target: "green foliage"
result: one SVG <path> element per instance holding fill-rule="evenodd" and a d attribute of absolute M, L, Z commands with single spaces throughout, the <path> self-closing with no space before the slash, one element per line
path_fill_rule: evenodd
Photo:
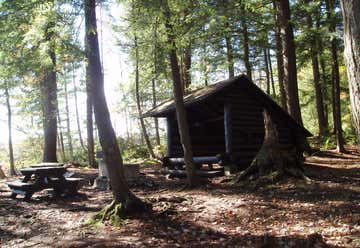
<path fill-rule="evenodd" d="M 118 142 L 120 149 L 122 153 L 123 160 L 127 163 L 128 162 L 132 162 L 140 160 L 145 158 L 148 157 L 148 152 L 146 147 L 145 144 L 141 144 L 138 139 L 131 138 L 127 139 L 122 138 L 118 138 Z"/>
<path fill-rule="evenodd" d="M 78 148 L 74 149 L 74 161 L 82 166 L 88 167 L 88 157 L 87 150 L 80 148 L 82 147 L 76 147 Z"/>
<path fill-rule="evenodd" d="M 14 146 L 14 152 L 15 166 L 16 168 L 20 168 L 27 167 L 32 164 L 36 164 L 42 161 L 42 137 L 38 136 L 36 137 L 28 137 L 22 142 L 21 143 Z"/>

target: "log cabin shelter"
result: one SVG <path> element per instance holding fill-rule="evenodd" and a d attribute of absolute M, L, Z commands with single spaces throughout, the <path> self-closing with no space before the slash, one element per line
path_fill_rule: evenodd
<path fill-rule="evenodd" d="M 251 162 L 261 148 L 264 138 L 265 131 L 264 127 L 263 110 L 266 109 L 270 114 L 277 128 L 279 135 L 280 147 L 292 147 L 298 144 L 298 139 L 312 136 L 311 133 L 298 123 L 277 104 L 271 97 L 266 94 L 245 75 L 240 75 L 208 86 L 194 91 L 184 96 L 184 103 L 186 110 L 189 127 L 190 136 L 194 157 L 224 155 L 228 158 L 227 161 L 239 169 L 245 169 Z M 175 158 L 179 158 L 183 157 L 183 152 L 177 125 L 175 103 L 172 98 L 160 104 L 142 115 L 142 117 L 161 117 L 166 118 L 167 128 L 167 157 Z"/>

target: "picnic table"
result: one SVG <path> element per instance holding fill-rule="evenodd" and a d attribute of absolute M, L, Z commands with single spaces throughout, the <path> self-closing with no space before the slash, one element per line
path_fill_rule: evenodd
<path fill-rule="evenodd" d="M 50 164 L 45 163 L 41 164 L 34 165 L 24 169 L 20 169 L 21 174 L 25 177 L 20 181 L 10 182 L 7 183 L 12 190 L 11 198 L 16 198 L 17 194 L 25 195 L 24 200 L 29 200 L 35 192 L 42 191 L 40 190 L 51 188 L 53 189 L 56 195 L 60 195 L 65 194 L 71 195 L 76 193 L 80 182 L 82 178 L 65 177 L 67 169 L 60 164 Z"/>

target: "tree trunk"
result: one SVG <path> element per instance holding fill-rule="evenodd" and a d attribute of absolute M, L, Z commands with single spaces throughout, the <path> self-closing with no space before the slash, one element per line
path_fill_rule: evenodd
<path fill-rule="evenodd" d="M 268 61 L 267 50 L 266 48 L 263 49 L 264 61 L 265 66 L 266 80 L 266 90 L 268 95 L 270 95 L 270 77 Z"/>
<path fill-rule="evenodd" d="M 276 124 L 274 122 L 271 115 L 268 110 L 264 109 L 263 113 L 265 134 L 263 143 L 259 151 L 248 168 L 240 173 L 236 179 L 237 182 L 247 178 L 257 178 L 260 176 L 271 175 L 270 182 L 273 183 L 285 175 L 291 176 L 302 179 L 309 180 L 303 173 L 302 153 L 303 151 L 301 145 L 294 145 L 290 150 L 289 148 L 285 150 L 280 147 L 279 135 L 279 131 Z"/>
<path fill-rule="evenodd" d="M 160 141 L 159 128 L 158 118 L 155 117 L 154 120 L 155 127 L 155 131 L 156 145 L 159 146 L 161 145 Z M 153 104 L 153 108 L 155 108 L 157 104 L 156 95 L 156 82 L 154 77 L 152 80 L 152 88 Z"/>
<path fill-rule="evenodd" d="M 275 98 L 276 94 L 274 80 L 273 74 L 272 63 L 270 51 L 270 48 L 267 49 L 268 58 L 268 62 L 269 68 L 270 77 L 272 92 L 272 94 Z"/>
<path fill-rule="evenodd" d="M 5 94 L 7 110 L 8 122 L 8 138 L 9 156 L 9 164 L 10 162 L 9 172 L 10 176 L 12 176 L 16 174 L 15 170 L 14 159 L 13 151 L 12 136 L 12 111 L 10 101 L 9 89 L 8 84 L 6 81 L 5 90 Z"/>
<path fill-rule="evenodd" d="M 143 136 L 149 153 L 152 158 L 155 158 L 155 154 L 154 154 L 153 150 L 145 125 L 144 120 L 142 117 L 142 113 L 140 100 L 139 87 L 139 54 L 138 47 L 137 38 L 136 35 L 134 39 L 135 53 L 136 66 L 135 71 L 135 86 L 136 102 L 139 118 L 140 123 Z"/>
<path fill-rule="evenodd" d="M 157 104 L 156 89 L 156 84 L 158 77 L 158 69 L 157 65 L 158 61 L 157 57 L 159 56 L 157 55 L 158 49 L 158 43 L 157 32 L 158 22 L 156 18 L 154 33 L 154 76 L 152 80 L 152 98 L 153 102 L 152 103 L 152 107 L 155 108 Z M 154 119 L 155 129 L 156 145 L 159 146 L 161 145 L 160 142 L 159 127 L 158 118 L 155 117 Z"/>
<path fill-rule="evenodd" d="M 246 14 L 244 5 L 242 3 L 241 8 L 241 13 L 242 17 L 241 20 L 241 24 L 243 39 L 244 58 L 244 62 L 246 70 L 246 73 L 250 80 L 252 80 L 252 72 L 250 60 L 249 44 L 249 40 L 248 27 L 246 21 Z"/>
<path fill-rule="evenodd" d="M 70 124 L 69 104 L 68 96 L 67 81 L 65 80 L 64 84 L 65 102 L 66 119 L 67 135 L 69 150 L 70 156 L 70 160 L 73 161 L 74 159 L 73 147 L 72 142 L 72 138 Z"/>
<path fill-rule="evenodd" d="M 202 54 L 203 52 L 202 60 L 202 64 L 201 68 L 203 68 L 203 69 L 204 85 L 207 86 L 208 86 L 209 77 L 208 66 L 207 48 L 207 44 L 206 41 L 203 41 L 202 48 Z"/>
<path fill-rule="evenodd" d="M 173 81 L 173 91 L 175 102 L 178 127 L 181 142 L 184 154 L 184 160 L 186 165 L 188 185 L 191 187 L 195 186 L 197 183 L 197 178 L 195 172 L 195 165 L 193 161 L 193 155 L 186 112 L 183 100 L 183 93 L 182 89 L 180 71 L 176 53 L 176 46 L 173 27 L 170 21 L 171 17 L 171 13 L 168 4 L 167 0 L 163 0 L 162 3 L 165 19 L 165 23 L 167 39 L 167 42 L 169 46 L 169 58 Z"/>
<path fill-rule="evenodd" d="M 360 151 L 360 1 L 356 0 L 341 0 L 342 7 L 342 11 L 344 23 L 344 28 L 345 60 L 347 68 L 348 81 L 349 81 L 350 98 L 352 106 L 352 110 L 353 118 L 355 126 L 357 133 L 358 147 Z"/>
<path fill-rule="evenodd" d="M 284 77 L 285 87 L 287 98 L 287 108 L 290 115 L 295 120 L 300 124 L 302 124 L 302 120 L 298 92 L 297 71 L 296 64 L 296 60 L 295 45 L 292 25 L 291 22 L 289 0 L 277 0 L 278 8 L 278 14 L 282 37 L 283 37 L 282 44 L 283 49 L 284 53 Z"/>
<path fill-rule="evenodd" d="M 191 84 L 191 66 L 192 62 L 191 58 L 192 52 L 192 46 L 191 41 L 190 39 L 189 43 L 185 49 L 184 54 L 184 75 L 183 79 L 184 87 L 184 92 L 188 92 L 187 91 Z"/>
<path fill-rule="evenodd" d="M 287 98 L 285 90 L 284 81 L 284 69 L 283 52 L 282 39 L 281 35 L 280 20 L 277 2 L 276 1 L 278 0 L 273 0 L 273 7 L 276 13 L 274 17 L 276 21 L 275 33 L 276 47 L 277 71 L 278 69 L 278 79 L 280 95 L 280 102 L 283 109 L 288 112 L 287 105 Z"/>
<path fill-rule="evenodd" d="M 203 52 L 202 60 L 202 64 L 201 68 L 203 68 L 202 71 L 203 71 L 204 83 L 205 86 L 208 86 L 208 82 L 209 78 L 208 73 L 209 75 L 208 69 L 208 65 L 207 48 L 207 42 L 204 40 L 202 44 L 202 54 Z M 204 27 L 203 32 L 206 32 L 205 28 Z"/>
<path fill-rule="evenodd" d="M 337 41 L 335 38 L 331 40 L 332 70 L 333 100 L 333 108 L 334 130 L 336 135 L 337 147 L 338 152 L 345 152 L 344 146 L 344 142 L 342 134 L 341 119 L 340 93 L 340 78 L 339 74 L 338 55 L 337 56 L 338 46 Z M 329 24 L 329 31 L 335 34 L 336 30 L 336 19 L 335 21 L 332 12 L 334 8 L 334 4 L 333 0 L 326 0 L 327 17 Z"/>
<path fill-rule="evenodd" d="M 228 70 L 229 78 L 234 77 L 234 60 L 232 40 L 229 33 L 226 33 L 225 36 L 226 50 L 227 62 L 228 66 Z M 229 23 L 227 21 L 226 25 L 226 29 L 230 28 L 229 27 Z"/>
<path fill-rule="evenodd" d="M 324 51 L 322 43 L 322 41 L 320 41 L 319 44 L 319 58 L 320 62 L 321 74 L 322 87 L 321 87 L 323 95 L 322 94 L 324 106 L 324 110 L 325 126 L 328 133 L 329 131 L 329 115 L 328 104 L 327 88 L 326 86 L 328 83 L 326 72 L 326 65 L 325 60 L 323 55 Z"/>
<path fill-rule="evenodd" d="M 119 204 L 123 214 L 128 214 L 143 210 L 145 206 L 142 201 L 133 194 L 130 190 L 124 175 L 122 158 L 111 122 L 110 116 L 106 101 L 104 90 L 104 81 L 101 66 L 96 21 L 95 0 L 85 0 L 84 4 L 85 12 L 85 47 L 87 62 L 87 68 L 89 84 L 92 94 L 95 118 L 99 134 L 99 138 L 107 168 L 114 200 L 115 210 L 117 210 L 116 205 Z M 116 215 L 121 214 L 116 211 L 115 212 Z"/>
<path fill-rule="evenodd" d="M 316 101 L 316 106 L 318 119 L 318 123 L 319 135 L 322 136 L 326 134 L 327 132 L 324 111 L 323 98 L 322 87 L 321 89 L 320 79 L 320 75 L 318 57 L 318 49 L 317 45 L 319 41 L 317 38 L 312 36 L 309 41 L 310 53 L 312 64 L 313 78 L 314 82 L 314 86 Z M 313 23 L 311 15 L 311 13 L 307 12 L 307 18 L 306 16 L 307 23 L 307 27 L 308 31 L 313 29 Z"/>
<path fill-rule="evenodd" d="M 62 124 L 60 115 L 59 111 L 57 111 L 58 131 L 58 145 L 60 148 L 60 152 L 62 161 L 65 161 L 66 159 L 64 144 L 63 134 L 62 129 Z"/>
<path fill-rule="evenodd" d="M 75 71 L 74 64 L 72 66 L 73 79 L 74 97 L 75 102 L 76 120 L 77 126 L 79 138 L 80 146 L 81 144 L 82 149 L 86 149 L 85 148 L 83 141 L 81 128 L 80 124 L 80 120 L 78 108 L 77 90 L 76 81 Z"/>
<path fill-rule="evenodd" d="M 94 139 L 93 118 L 93 99 L 91 87 L 90 83 L 91 71 L 90 73 L 89 68 L 87 65 L 86 70 L 86 90 L 87 94 L 86 105 L 86 113 L 87 119 L 86 117 L 87 133 L 87 144 L 88 158 L 89 164 L 92 168 L 96 168 L 95 154 L 94 149 Z"/>
<path fill-rule="evenodd" d="M 47 52 L 51 60 L 51 65 L 47 66 L 44 70 L 44 77 L 42 81 L 42 95 L 43 99 L 44 119 L 44 141 L 43 162 L 57 162 L 57 153 L 56 155 L 57 147 L 57 114 L 58 110 L 57 93 L 56 65 L 56 61 L 55 48 L 52 40 L 53 40 L 55 35 L 53 29 L 54 25 L 55 25 L 53 21 L 50 21 L 47 26 L 45 32 L 45 40 L 51 44 Z"/>

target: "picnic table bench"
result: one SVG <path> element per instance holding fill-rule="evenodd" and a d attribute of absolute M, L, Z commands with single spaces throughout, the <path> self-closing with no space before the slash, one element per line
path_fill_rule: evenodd
<path fill-rule="evenodd" d="M 80 178 L 67 178 L 64 176 L 67 171 L 65 167 L 60 164 L 55 165 L 43 164 L 38 164 L 24 169 L 20 169 L 21 174 L 24 176 L 22 181 L 8 182 L 7 184 L 12 191 L 11 197 L 15 199 L 18 194 L 23 195 L 25 200 L 29 200 L 34 193 L 40 191 L 44 189 L 53 188 L 56 195 L 60 195 L 65 194 L 71 195 L 76 193 L 80 182 L 84 179 Z"/>

